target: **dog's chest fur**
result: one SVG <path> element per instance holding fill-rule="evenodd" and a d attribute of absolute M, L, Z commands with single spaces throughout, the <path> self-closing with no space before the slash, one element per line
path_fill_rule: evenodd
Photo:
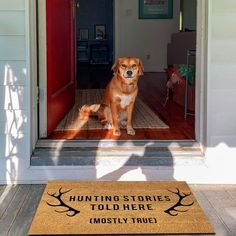
<path fill-rule="evenodd" d="M 119 96 L 120 100 L 120 105 L 122 109 L 123 109 L 128 106 L 131 102 L 134 102 L 134 95 L 121 95 Z"/>

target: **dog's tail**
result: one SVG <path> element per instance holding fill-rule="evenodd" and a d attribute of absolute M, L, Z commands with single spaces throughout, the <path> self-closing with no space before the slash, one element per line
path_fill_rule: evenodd
<path fill-rule="evenodd" d="M 101 105 L 102 104 L 95 104 L 91 105 L 85 105 L 80 108 L 79 112 L 79 116 L 81 120 L 85 120 L 89 118 L 91 116 L 98 115 L 95 113 L 97 113 Z"/>

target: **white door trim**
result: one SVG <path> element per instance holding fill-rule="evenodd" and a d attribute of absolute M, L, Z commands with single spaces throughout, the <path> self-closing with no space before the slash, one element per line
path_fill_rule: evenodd
<path fill-rule="evenodd" d="M 208 42 L 207 38 L 208 34 L 208 8 L 209 0 L 197 0 L 197 43 L 196 47 L 197 51 L 196 56 L 196 62 L 195 97 L 195 131 L 196 141 L 199 143 L 203 150 L 205 149 L 206 141 L 206 122 L 207 122 L 206 118 L 207 114 L 206 96 L 207 90 L 207 69 L 208 47 Z"/>
<path fill-rule="evenodd" d="M 38 68 L 39 70 L 39 89 L 40 93 L 39 102 L 39 125 L 39 137 L 42 138 L 47 137 L 47 65 L 46 36 L 46 0 L 38 0 L 38 43 L 39 51 L 38 49 L 39 56 L 38 54 L 39 62 Z"/>
<path fill-rule="evenodd" d="M 38 103 L 37 92 L 38 94 L 37 83 L 37 33 L 36 10 L 36 1 L 25 1 L 25 25 L 26 23 L 25 32 L 25 36 L 26 52 L 27 76 L 28 79 L 27 84 L 28 84 L 27 89 L 27 94 L 28 102 L 27 107 L 29 107 L 27 114 L 28 119 L 27 120 L 28 124 L 27 129 L 27 134 L 30 134 L 26 140 L 27 146 L 27 150 L 29 150 L 29 156 L 33 150 L 38 139 L 38 111 L 37 107 Z M 26 164 L 29 168 L 30 164 L 30 159 L 26 159 Z"/>

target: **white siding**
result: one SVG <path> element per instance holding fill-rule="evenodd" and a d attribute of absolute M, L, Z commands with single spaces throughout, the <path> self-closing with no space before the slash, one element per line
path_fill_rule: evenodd
<path fill-rule="evenodd" d="M 14 134 L 16 135 L 10 134 L 1 134 L 0 137 L 0 154 L 1 156 L 5 156 L 8 160 L 12 158 L 12 156 L 16 155 L 19 160 L 26 152 L 26 142 L 25 135 L 21 134 Z M 3 168 L 2 166 L 1 168 Z"/>
<path fill-rule="evenodd" d="M 27 72 L 26 65 L 25 61 L 12 61 L 11 59 L 10 64 L 8 61 L 4 60 L 2 61 L 0 61 L 0 85 L 2 86 L 9 85 L 13 85 L 18 86 L 16 85 L 21 85 L 25 86 L 26 84 L 26 80 Z"/>
<path fill-rule="evenodd" d="M 13 11 L 11 12 L 16 11 L 23 10 L 24 12 L 25 8 L 25 0 L 0 0 L 0 11 Z"/>
<path fill-rule="evenodd" d="M 25 31 L 25 27 L 24 23 L 25 17 L 24 11 L 14 11 L 16 12 L 8 11 L 1 11 L 0 18 L 0 35 L 24 35 Z M 4 22 L 8 22 L 8 24 L 7 24 Z"/>
<path fill-rule="evenodd" d="M 18 134 L 22 134 L 26 133 L 27 117 L 26 119 L 25 111 L 23 110 L 7 110 L 5 111 L 0 113 L 0 133 L 3 134 L 14 134 L 14 135 Z"/>
<path fill-rule="evenodd" d="M 0 92 L 1 96 L 0 103 L 0 110 L 22 110 L 26 109 L 26 94 L 25 87 L 23 86 L 0 86 Z"/>
<path fill-rule="evenodd" d="M 6 60 L 24 60 L 26 56 L 25 43 L 25 38 L 24 36 L 20 36 L 12 35 L 13 36 L 5 35 L 0 35 L 0 59 L 1 61 Z M 1 11 L 0 13 L 1 15 Z"/>
<path fill-rule="evenodd" d="M 27 77 L 27 70 L 26 57 L 27 53 L 26 46 L 26 32 L 25 28 L 26 24 L 25 9 L 25 0 L 0 0 L 0 98 L 0 159 L 6 159 L 6 163 L 10 160 L 12 164 L 12 168 L 17 172 L 16 167 L 13 168 L 15 155 L 20 159 L 26 154 L 27 128 L 28 117 L 27 116 L 27 112 L 29 108 L 27 104 L 27 95 L 26 91 L 27 85 L 26 81 Z M 7 177 L 7 170 L 6 172 L 7 165 L 1 167 L 0 172 L 4 173 L 6 179 Z"/>

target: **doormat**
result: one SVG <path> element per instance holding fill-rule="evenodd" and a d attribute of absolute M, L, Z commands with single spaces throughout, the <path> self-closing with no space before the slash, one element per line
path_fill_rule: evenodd
<path fill-rule="evenodd" d="M 76 182 L 66 181 L 64 182 L 54 181 L 48 183 L 45 190 L 29 231 L 29 235 L 86 235 L 97 234 L 108 235 L 117 234 L 176 234 L 214 234 L 214 229 L 210 224 L 188 186 L 185 182 L 82 182 Z"/>
<path fill-rule="evenodd" d="M 74 104 L 73 108 L 69 112 L 63 119 L 56 128 L 55 131 L 78 130 L 104 129 L 104 126 L 99 122 L 97 117 L 91 117 L 87 120 L 80 119 L 79 115 L 79 111 L 82 106 L 86 104 L 87 105 L 98 104 L 102 101 L 103 91 L 105 90 L 99 89 L 89 89 L 87 90 L 77 90 L 75 106 Z M 135 129 L 144 128 L 153 128 L 166 129 L 170 127 L 164 123 L 141 99 L 137 97 L 135 105 L 132 124 Z"/>

